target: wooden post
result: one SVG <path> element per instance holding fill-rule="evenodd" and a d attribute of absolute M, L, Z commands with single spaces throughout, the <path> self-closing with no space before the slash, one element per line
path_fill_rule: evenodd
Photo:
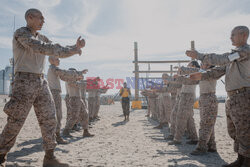
<path fill-rule="evenodd" d="M 191 50 L 194 51 L 195 49 L 195 42 L 193 41 L 191 41 Z M 194 60 L 193 57 L 192 60 Z"/>
<path fill-rule="evenodd" d="M 134 62 L 135 66 L 135 101 L 138 101 L 139 99 L 139 73 L 138 58 L 138 47 L 137 42 L 134 42 L 134 60 L 135 64 Z"/>
<path fill-rule="evenodd" d="M 172 78 L 173 74 L 173 65 L 170 65 L 170 71 L 171 71 L 170 75 Z"/>

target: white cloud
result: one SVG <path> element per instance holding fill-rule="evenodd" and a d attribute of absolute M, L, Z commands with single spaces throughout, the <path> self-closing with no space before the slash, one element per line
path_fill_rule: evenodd
<path fill-rule="evenodd" d="M 6 48 L 11 49 L 12 45 L 12 38 L 8 37 L 1 37 L 0 35 L 0 48 Z"/>

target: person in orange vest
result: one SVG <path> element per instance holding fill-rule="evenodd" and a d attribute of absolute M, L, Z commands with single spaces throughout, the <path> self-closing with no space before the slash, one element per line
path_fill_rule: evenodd
<path fill-rule="evenodd" d="M 129 121 L 129 116 L 130 112 L 129 107 L 130 109 L 130 101 L 129 97 L 131 94 L 130 88 L 127 87 L 127 83 L 125 81 L 123 84 L 123 88 L 120 89 L 120 95 L 122 98 L 122 106 L 123 112 L 125 119 L 124 121 Z"/>

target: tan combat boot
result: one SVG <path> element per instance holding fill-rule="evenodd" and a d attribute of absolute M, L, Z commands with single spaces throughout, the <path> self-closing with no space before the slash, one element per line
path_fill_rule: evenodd
<path fill-rule="evenodd" d="M 181 145 L 183 143 L 181 141 L 173 140 L 173 141 L 168 143 L 168 145 Z"/>
<path fill-rule="evenodd" d="M 226 165 L 222 165 L 222 167 L 241 167 L 242 163 L 243 165 L 244 160 L 244 156 L 243 156 L 239 154 L 238 153 L 238 157 L 237 160 L 233 162 L 230 164 Z"/>
<path fill-rule="evenodd" d="M 63 139 L 60 135 L 60 133 L 57 133 L 56 136 L 56 142 L 59 144 L 67 144 L 70 143 L 64 140 Z"/>
<path fill-rule="evenodd" d="M 7 154 L 0 154 L 0 167 L 5 167 L 5 165 Z"/>
<path fill-rule="evenodd" d="M 63 132 L 63 136 L 66 137 L 72 137 L 70 134 L 70 130 L 68 129 L 64 129 Z"/>
<path fill-rule="evenodd" d="M 50 150 L 45 151 L 45 155 L 43 161 L 43 167 L 69 167 L 69 165 L 65 163 L 61 163 L 54 155 L 54 150 L 52 149 Z"/>
<path fill-rule="evenodd" d="M 163 128 L 163 124 L 161 122 L 159 125 L 153 128 L 154 129 L 162 129 Z"/>
<path fill-rule="evenodd" d="M 174 140 L 174 136 L 170 134 L 169 136 L 164 139 L 166 140 Z"/>
<path fill-rule="evenodd" d="M 94 135 L 89 133 L 88 129 L 85 129 L 83 135 L 83 137 L 93 137 Z"/>
<path fill-rule="evenodd" d="M 250 167 L 250 158 L 246 157 L 244 157 L 244 161 L 242 166 L 240 167 Z"/>
<path fill-rule="evenodd" d="M 197 156 L 206 155 L 207 154 L 207 150 L 203 149 L 197 147 L 197 148 L 189 154 Z"/>

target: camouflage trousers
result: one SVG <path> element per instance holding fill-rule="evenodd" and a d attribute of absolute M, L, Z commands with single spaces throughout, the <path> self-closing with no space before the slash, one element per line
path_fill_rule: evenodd
<path fill-rule="evenodd" d="M 246 90 L 245 92 L 237 93 L 239 94 L 229 95 L 229 96 L 226 102 L 226 108 L 227 122 L 228 132 L 230 136 L 234 141 L 234 148 L 235 152 L 239 153 L 239 154 L 244 156 L 250 158 L 250 90 Z"/>
<path fill-rule="evenodd" d="M 96 97 L 89 97 L 88 100 L 88 104 L 89 118 L 93 119 L 95 116 L 97 107 L 98 103 L 97 105 L 97 101 Z"/>
<path fill-rule="evenodd" d="M 77 124 L 79 121 L 82 126 L 83 129 L 88 129 L 89 120 L 89 116 L 87 112 L 86 107 L 83 101 L 82 101 L 80 97 L 69 97 L 70 112 L 69 113 L 66 122 L 65 129 L 67 129 L 71 130 L 75 124 Z"/>
<path fill-rule="evenodd" d="M 171 111 L 172 111 L 175 105 L 177 98 L 177 93 L 171 93 Z"/>
<path fill-rule="evenodd" d="M 159 116 L 160 114 L 159 119 L 160 123 L 170 123 L 171 107 L 171 97 L 169 96 L 162 96 L 161 98 L 160 96 L 159 103 Z"/>
<path fill-rule="evenodd" d="M 98 117 L 99 112 L 100 108 L 100 97 L 96 97 L 96 106 L 94 112 L 94 118 Z"/>
<path fill-rule="evenodd" d="M 150 105 L 148 106 L 150 106 L 151 118 L 155 120 L 159 119 L 158 118 L 158 114 L 157 116 L 158 109 L 156 108 L 158 108 L 157 103 L 157 99 L 155 98 L 148 98 L 150 99 L 149 102 Z"/>
<path fill-rule="evenodd" d="M 69 96 L 70 95 L 66 94 L 65 98 L 64 98 L 67 111 L 66 120 L 71 116 L 71 109 L 69 101 Z"/>
<path fill-rule="evenodd" d="M 128 97 L 123 97 L 122 100 L 122 107 L 124 116 L 129 116 L 130 112 L 130 101 Z"/>
<path fill-rule="evenodd" d="M 56 123 L 55 110 L 55 105 L 50 91 L 48 85 L 47 81 L 42 77 L 37 74 L 25 73 L 18 73 L 15 75 L 15 79 L 12 86 L 12 95 L 10 101 L 8 101 L 4 107 L 4 112 L 8 115 L 7 119 L 7 123 L 4 128 L 0 137 L 0 154 L 7 153 L 13 146 L 15 144 L 16 138 L 20 131 L 27 117 L 32 106 L 33 106 L 38 121 L 40 126 L 43 140 L 43 149 L 46 150 L 54 149 L 56 145 L 55 138 Z"/>
<path fill-rule="evenodd" d="M 150 106 L 150 100 L 151 99 L 147 98 L 147 114 L 150 118 L 151 113 Z"/>
<path fill-rule="evenodd" d="M 170 118 L 170 124 L 171 122 L 170 130 L 170 134 L 174 136 L 175 135 L 176 123 L 176 119 L 179 105 L 180 97 L 180 95 L 177 95 L 174 106 L 171 113 Z"/>
<path fill-rule="evenodd" d="M 187 130 L 190 136 L 191 140 L 198 140 L 195 124 L 193 116 L 194 114 L 193 110 L 193 106 L 195 98 L 195 95 L 191 93 L 181 93 L 180 98 L 178 110 L 176 118 L 176 126 L 175 131 L 174 140 L 179 141 L 181 141 L 183 134 L 184 136 L 185 130 Z"/>
<path fill-rule="evenodd" d="M 212 149 L 216 149 L 215 136 L 214 132 L 214 128 L 218 111 L 218 105 L 217 98 L 215 94 L 216 93 L 207 93 L 205 94 L 201 94 L 200 97 L 199 101 L 200 109 L 200 121 L 199 138 L 197 147 L 203 150 L 207 150 L 208 148 Z"/>
<path fill-rule="evenodd" d="M 61 124 L 62 116 L 62 105 L 61 92 L 60 90 L 52 89 L 51 92 L 55 103 L 56 113 L 57 124 L 56 127 L 56 134 L 59 135 L 60 135 Z"/>

